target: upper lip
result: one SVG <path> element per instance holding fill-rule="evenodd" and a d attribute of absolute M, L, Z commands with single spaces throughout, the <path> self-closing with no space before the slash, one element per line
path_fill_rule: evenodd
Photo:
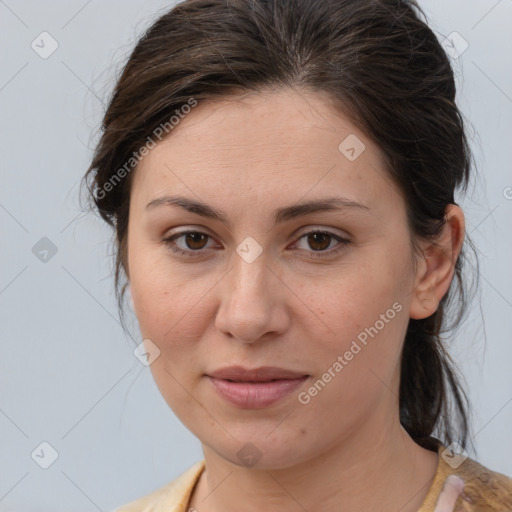
<path fill-rule="evenodd" d="M 208 376 L 219 379 L 238 381 L 242 381 L 263 382 L 278 379 L 296 379 L 306 376 L 306 374 L 281 368 L 268 366 L 251 369 L 249 369 L 239 366 L 229 366 L 207 374 Z"/>

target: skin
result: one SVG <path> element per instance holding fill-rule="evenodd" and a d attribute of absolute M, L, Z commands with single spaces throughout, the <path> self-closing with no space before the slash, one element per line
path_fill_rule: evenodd
<path fill-rule="evenodd" d="M 443 488 L 437 501 L 434 512 L 451 512 L 455 510 L 455 504 L 460 495 L 463 493 L 464 487 L 464 481 L 459 477 L 455 475 L 450 475 L 446 480 L 443 486 Z"/>
<path fill-rule="evenodd" d="M 400 353 L 409 318 L 426 318 L 435 312 L 451 281 L 464 236 L 464 214 L 453 204 L 446 209 L 446 225 L 436 245 L 421 240 L 422 253 L 412 252 L 403 195 L 386 174 L 383 152 L 335 108 L 329 97 L 316 92 L 282 89 L 198 104 L 170 135 L 151 150 L 135 171 L 130 200 L 127 269 L 135 311 L 143 338 L 151 340 L 161 352 L 150 367 L 161 394 L 186 427 L 200 439 L 207 464 L 188 505 L 201 512 L 263 511 L 335 511 L 354 512 L 364 510 L 416 512 L 426 495 L 438 463 L 438 455 L 417 445 L 399 424 L 398 403 Z M 218 395 L 205 374 L 222 367 L 236 364 L 252 368 L 268 365 L 299 371 L 310 376 L 299 390 L 265 409 L 247 410 L 230 405 Z M 298 391 L 308 390 L 366 328 L 372 326 L 396 301 L 403 307 L 306 406 L 297 400 Z M 273 225 L 275 208 L 335 195 L 366 204 L 370 209 L 346 208 L 336 211 L 314 213 Z M 165 195 L 178 195 L 201 201 L 224 212 L 230 225 L 169 205 L 146 208 L 151 201 Z M 364 142 L 366 149 L 352 162 L 337 147 L 351 133 Z M 206 233 L 206 240 L 175 239 L 174 246 L 194 254 L 190 257 L 175 254 L 163 239 L 188 230 Z M 249 236 L 257 241 L 263 253 L 249 264 L 235 250 Z M 304 234 L 323 229 L 352 241 L 335 254 L 331 251 L 339 246 L 335 237 L 316 244 Z M 248 468 L 236 453 L 249 442 L 262 454 L 256 464 Z M 330 255 L 317 258 L 319 248 Z"/>

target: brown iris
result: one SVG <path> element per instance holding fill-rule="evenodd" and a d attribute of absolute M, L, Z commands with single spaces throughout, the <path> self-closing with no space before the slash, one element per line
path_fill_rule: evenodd
<path fill-rule="evenodd" d="M 185 238 L 186 244 L 188 248 L 197 250 L 203 248 L 205 244 L 198 247 L 198 246 L 194 244 L 200 244 L 202 240 L 203 241 L 207 243 L 208 235 L 201 233 L 187 233 L 186 235 L 185 233 Z"/>
<path fill-rule="evenodd" d="M 315 232 L 317 233 L 312 233 L 308 235 L 308 243 L 312 249 L 317 250 L 321 250 L 325 249 L 329 246 L 330 242 L 331 235 L 319 232 Z M 319 244 L 322 246 L 315 249 L 315 244 Z M 325 245 L 325 240 L 327 242 Z"/>

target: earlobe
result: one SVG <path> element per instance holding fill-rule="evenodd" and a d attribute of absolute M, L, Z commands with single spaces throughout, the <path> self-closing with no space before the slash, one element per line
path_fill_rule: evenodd
<path fill-rule="evenodd" d="M 424 319 L 435 313 L 443 296 L 447 293 L 454 275 L 456 262 L 461 250 L 464 239 L 465 231 L 464 214 L 457 205 L 451 204 L 446 208 L 445 217 L 445 223 L 438 238 L 433 242 L 424 243 L 421 259 L 418 263 L 415 286 L 412 293 L 412 300 L 410 308 L 410 319 Z"/>
<path fill-rule="evenodd" d="M 423 319 L 429 317 L 437 311 L 439 305 L 440 299 L 438 300 L 433 286 L 431 285 L 428 289 L 423 286 L 417 287 L 413 294 L 413 298 L 410 309 L 410 318 L 415 319 Z"/>

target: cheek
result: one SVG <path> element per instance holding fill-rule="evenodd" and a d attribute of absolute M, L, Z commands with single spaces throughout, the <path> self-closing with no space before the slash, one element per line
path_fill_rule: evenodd
<path fill-rule="evenodd" d="M 408 319 L 405 307 L 398 300 L 393 302 L 393 294 L 388 292 L 377 297 L 360 293 L 352 296 L 352 301 L 347 300 L 345 296 L 338 295 L 339 308 L 324 308 L 322 318 L 329 317 L 330 325 L 336 336 L 327 338 L 320 337 L 307 349 L 307 360 L 311 361 L 315 372 L 309 385 L 298 399 L 301 414 L 314 424 L 320 417 L 325 418 L 325 429 L 331 423 L 333 428 L 348 432 L 384 403 L 393 399 L 396 380 L 400 370 L 400 361 L 401 345 Z M 317 441 L 322 442 L 321 434 Z"/>
<path fill-rule="evenodd" d="M 138 322 L 142 339 L 149 339 L 159 348 L 160 354 L 150 366 L 154 381 L 169 406 L 181 418 L 186 420 L 198 406 L 188 390 L 194 389 L 198 376 L 197 372 L 190 371 L 192 364 L 197 371 L 202 370 L 201 361 L 198 356 L 201 338 L 204 332 L 207 314 L 204 308 L 206 303 L 200 300 L 206 293 L 208 287 L 189 281 L 183 273 L 172 271 L 170 265 L 146 253 L 138 255 L 132 259 L 131 286 L 134 297 L 134 309 Z"/>
<path fill-rule="evenodd" d="M 166 369 L 178 378 L 185 373 L 193 361 L 200 366 L 199 353 L 205 351 L 201 341 L 212 320 L 211 291 L 217 278 L 196 278 L 189 272 L 180 271 L 162 256 L 153 256 L 148 251 L 137 254 L 132 260 L 131 287 L 134 297 L 134 308 L 142 338 L 151 340 L 160 350 L 160 357 L 150 366 L 158 385 L 173 386 L 172 379 L 165 373 Z"/>
<path fill-rule="evenodd" d="M 361 375 L 366 377 L 372 372 L 387 378 L 395 371 L 400 355 L 402 341 L 408 321 L 405 306 L 398 300 L 394 300 L 389 294 L 380 301 L 365 301 L 363 297 L 355 298 L 350 304 L 346 303 L 345 308 L 341 302 L 338 310 L 328 315 L 321 315 L 329 324 L 330 329 L 335 334 L 328 337 L 320 337 L 314 347 L 309 350 L 312 360 L 316 360 L 321 364 L 314 367 L 322 374 L 328 371 L 350 375 L 354 386 L 361 382 Z"/>
<path fill-rule="evenodd" d="M 313 305 L 318 317 L 326 327 L 327 335 L 318 337 L 315 345 L 310 348 L 309 355 L 321 365 L 314 365 L 321 375 L 329 370 L 350 380 L 351 389 L 364 389 L 368 385 L 367 378 L 377 380 L 376 374 L 387 383 L 396 371 L 399 362 L 402 343 L 408 323 L 409 292 L 407 288 L 408 278 L 407 272 L 408 262 L 405 256 L 392 258 L 382 253 L 380 257 L 368 258 L 364 264 L 352 266 L 350 273 L 331 281 L 328 287 L 321 290 L 311 291 L 307 300 Z M 338 356 L 342 357 L 343 370 L 336 372 L 332 367 L 338 360 Z"/>
<path fill-rule="evenodd" d="M 145 247 L 143 243 L 134 237 L 129 247 L 130 282 L 136 315 L 143 335 L 153 334 L 160 339 L 162 334 L 171 328 L 187 308 L 189 301 L 186 296 L 191 294 L 191 286 L 185 286 L 178 272 L 174 271 L 170 261 L 166 261 L 165 255 L 157 248 Z"/>
<path fill-rule="evenodd" d="M 136 314 L 142 335 L 154 339 L 155 343 L 162 345 L 177 342 L 186 343 L 188 339 L 195 338 L 194 332 L 199 331 L 200 325 L 205 320 L 204 306 L 199 299 L 206 294 L 201 289 L 197 290 L 190 283 L 186 286 L 177 279 L 159 278 L 157 273 L 146 277 L 142 283 L 133 283 L 132 288 L 136 297 L 134 304 Z M 153 282 L 153 277 L 158 277 Z"/>

